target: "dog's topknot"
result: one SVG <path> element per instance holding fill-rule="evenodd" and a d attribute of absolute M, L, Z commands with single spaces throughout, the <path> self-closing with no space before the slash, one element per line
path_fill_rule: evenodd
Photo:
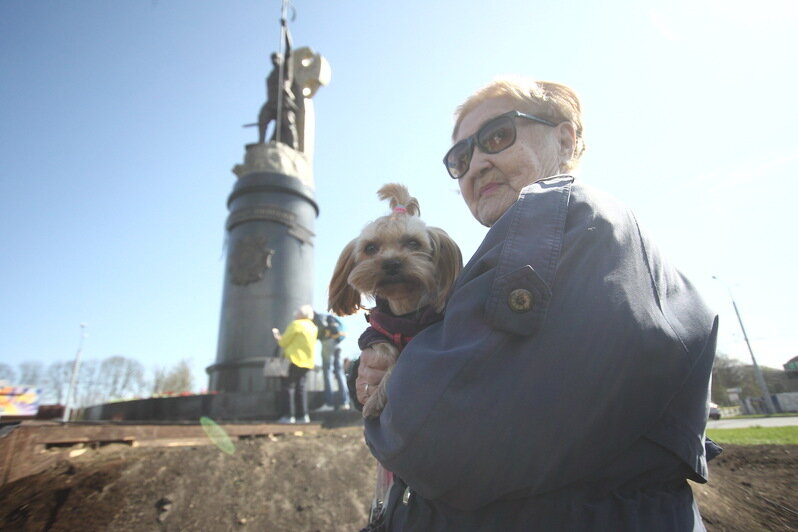
<path fill-rule="evenodd" d="M 382 200 L 390 200 L 390 207 L 393 213 L 403 209 L 408 215 L 415 216 L 420 216 L 420 207 L 418 201 L 415 197 L 410 196 L 408 189 L 403 185 L 395 183 L 389 183 L 380 188 L 378 192 L 378 197 Z"/>

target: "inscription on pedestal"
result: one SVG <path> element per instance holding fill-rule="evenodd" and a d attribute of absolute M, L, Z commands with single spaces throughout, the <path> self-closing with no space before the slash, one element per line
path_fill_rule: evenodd
<path fill-rule="evenodd" d="M 271 221 L 280 223 L 288 227 L 288 234 L 306 244 L 311 243 L 314 233 L 309 229 L 298 223 L 296 214 L 284 209 L 273 206 L 266 206 L 261 205 L 241 208 L 230 213 L 226 225 L 228 232 L 234 227 L 242 223 L 252 221 Z"/>

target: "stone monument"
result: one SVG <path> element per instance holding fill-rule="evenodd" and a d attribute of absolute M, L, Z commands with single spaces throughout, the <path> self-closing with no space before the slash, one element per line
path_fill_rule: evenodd
<path fill-rule="evenodd" d="M 284 53 L 273 59 L 274 68 L 290 67 L 270 73 L 286 91 L 269 90 L 267 81 L 267 100 L 259 117 L 259 142 L 246 145 L 244 161 L 232 168 L 237 179 L 227 202 L 229 213 L 226 222 L 226 263 L 216 361 L 206 369 L 209 376 L 209 392 L 271 392 L 279 390 L 279 379 L 262 375 L 266 357 L 274 355 L 277 345 L 271 333 L 272 326 L 284 330 L 299 305 L 312 303 L 314 251 L 314 223 L 319 211 L 314 195 L 312 161 L 314 142 L 314 116 L 312 99 L 318 88 L 329 83 L 331 72 L 326 59 L 309 48 L 290 50 L 290 37 L 283 17 Z M 295 125 L 296 136 L 282 134 L 287 111 L 295 115 L 287 119 Z M 273 139 L 265 143 L 265 128 L 270 121 L 275 121 Z M 287 101 L 292 96 L 296 101 Z"/>

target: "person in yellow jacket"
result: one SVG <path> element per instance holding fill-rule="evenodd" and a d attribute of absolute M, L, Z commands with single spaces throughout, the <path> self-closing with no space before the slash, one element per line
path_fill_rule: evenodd
<path fill-rule="evenodd" d="M 288 407 L 288 411 L 279 419 L 278 423 L 310 423 L 307 406 L 306 377 L 309 370 L 313 369 L 315 358 L 315 347 L 318 334 L 318 330 L 312 319 L 315 313 L 310 305 L 303 305 L 295 312 L 295 320 L 291 322 L 282 335 L 276 327 L 272 329 L 273 336 L 283 350 L 284 356 L 290 360 L 288 376 L 282 378 L 282 383 L 283 408 Z"/>

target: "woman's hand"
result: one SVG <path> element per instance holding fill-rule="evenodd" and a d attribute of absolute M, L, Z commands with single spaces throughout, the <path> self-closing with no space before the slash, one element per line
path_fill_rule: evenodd
<path fill-rule="evenodd" d="M 360 403 L 365 405 L 371 395 L 375 393 L 380 383 L 384 377 L 389 366 L 395 362 L 391 357 L 380 353 L 373 348 L 369 347 L 362 351 L 358 368 L 358 373 L 356 381 L 356 390 L 357 398 Z"/>

